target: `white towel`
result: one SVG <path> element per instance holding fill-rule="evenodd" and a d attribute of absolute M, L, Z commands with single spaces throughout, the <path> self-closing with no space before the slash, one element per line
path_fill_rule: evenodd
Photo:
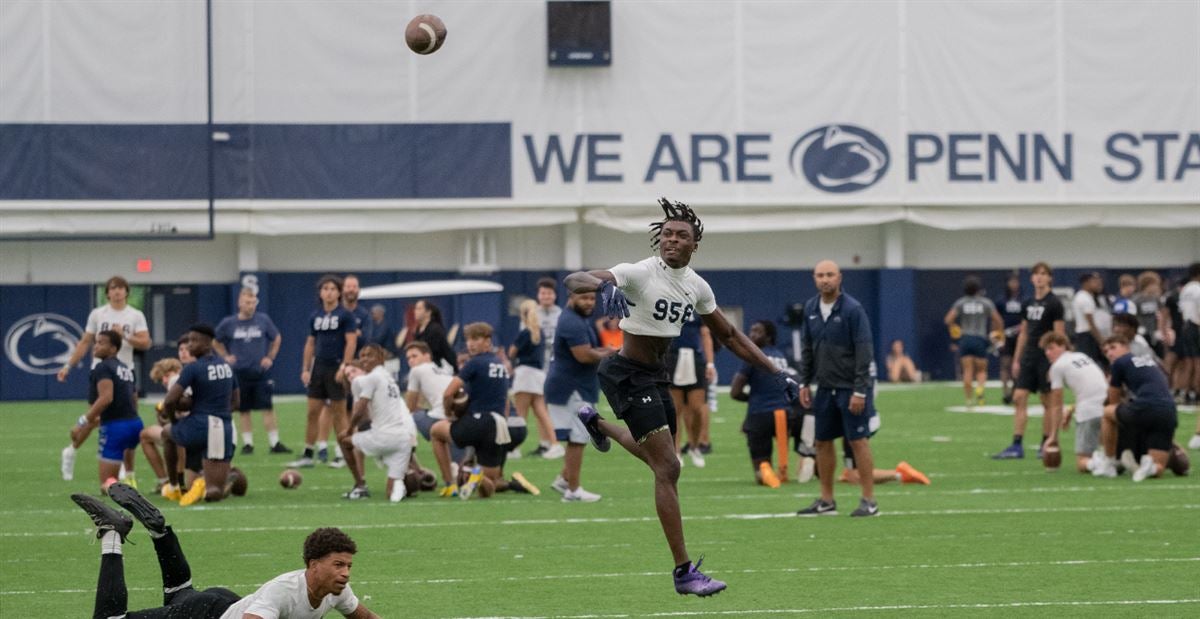
<path fill-rule="evenodd" d="M 680 348 L 677 352 L 677 363 L 674 369 L 673 384 L 682 386 L 695 385 L 698 381 L 695 368 L 695 350 L 690 348 Z"/>
<path fill-rule="evenodd" d="M 493 412 L 491 414 L 495 423 L 496 430 L 495 435 L 495 443 L 498 445 L 506 445 L 512 442 L 512 439 L 509 430 L 508 424 L 505 417 L 497 413 Z"/>

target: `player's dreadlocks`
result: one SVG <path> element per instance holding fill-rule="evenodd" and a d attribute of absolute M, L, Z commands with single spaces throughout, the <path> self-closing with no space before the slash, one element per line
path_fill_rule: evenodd
<path fill-rule="evenodd" d="M 704 228 L 702 223 L 690 206 L 680 202 L 672 202 L 665 197 L 660 199 L 659 203 L 663 210 L 665 215 L 663 220 L 649 225 L 652 232 L 651 246 L 653 251 L 658 249 L 662 228 L 669 221 L 682 221 L 690 224 L 694 234 L 694 242 L 699 243 L 702 237 Z"/>

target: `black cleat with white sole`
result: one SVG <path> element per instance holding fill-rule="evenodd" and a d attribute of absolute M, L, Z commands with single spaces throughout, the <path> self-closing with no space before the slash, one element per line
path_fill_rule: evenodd
<path fill-rule="evenodd" d="M 121 483 L 115 483 L 110 486 L 109 495 L 111 499 L 131 514 L 149 531 L 154 534 L 159 535 L 166 533 L 166 526 L 165 519 L 161 511 L 152 504 L 135 489 L 128 485 Z"/>
<path fill-rule="evenodd" d="M 114 531 L 118 533 L 122 542 L 126 540 L 132 528 L 132 521 L 129 517 L 106 505 L 98 498 L 84 494 L 72 494 L 71 499 L 90 516 L 97 528 L 96 536 L 101 539 L 107 531 Z"/>

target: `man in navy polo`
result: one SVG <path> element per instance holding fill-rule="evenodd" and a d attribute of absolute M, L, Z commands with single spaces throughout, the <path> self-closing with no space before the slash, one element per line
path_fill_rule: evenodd
<path fill-rule="evenodd" d="M 215 350 L 233 367 L 240 388 L 240 424 L 242 440 L 242 455 L 252 454 L 254 450 L 251 411 L 262 411 L 263 423 L 267 430 L 271 453 L 292 453 L 290 449 L 280 442 L 276 416 L 273 409 L 273 383 L 271 369 L 280 349 L 282 337 L 272 320 L 265 313 L 257 312 L 258 300 L 256 292 L 250 288 L 242 288 L 238 300 L 238 313 L 221 320 L 216 329 L 216 339 L 213 344 Z"/>
<path fill-rule="evenodd" d="M 873 495 L 873 460 L 868 441 L 871 431 L 870 422 L 875 413 L 873 405 L 871 367 L 873 363 L 873 343 L 868 316 L 859 301 L 841 291 L 842 274 L 836 263 L 825 259 L 816 265 L 814 277 L 819 294 L 806 302 L 801 331 L 803 342 L 800 375 L 800 402 L 804 407 L 813 409 L 818 472 L 822 496 L 797 514 L 802 516 L 837 515 L 833 489 L 836 458 L 833 440 L 843 436 L 850 444 L 861 482 L 862 498 L 858 507 L 851 515 L 857 517 L 876 516 L 879 511 Z M 818 389 L 814 397 L 811 389 L 814 384 Z"/>

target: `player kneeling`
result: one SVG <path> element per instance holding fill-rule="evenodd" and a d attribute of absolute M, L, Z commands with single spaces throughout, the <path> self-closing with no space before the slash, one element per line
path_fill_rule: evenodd
<path fill-rule="evenodd" d="M 387 467 L 387 494 L 391 502 L 400 502 L 406 495 L 404 478 L 408 471 L 416 439 L 416 427 L 399 387 L 385 368 L 386 352 L 378 344 L 369 344 L 360 351 L 358 362 L 344 366 L 343 372 L 354 397 L 354 407 L 348 428 L 338 436 L 349 470 L 354 478 L 354 487 L 343 496 L 352 500 L 370 497 L 364 475 L 364 456 L 378 457 Z M 357 430 L 369 418 L 370 428 L 366 430 Z"/>

